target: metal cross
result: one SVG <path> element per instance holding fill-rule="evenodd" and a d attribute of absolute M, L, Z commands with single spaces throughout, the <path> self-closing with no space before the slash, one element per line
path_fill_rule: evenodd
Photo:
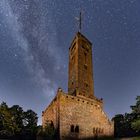
<path fill-rule="evenodd" d="M 82 26 L 82 14 L 80 10 L 79 19 L 77 16 L 76 19 L 79 23 L 79 32 L 81 32 Z"/>

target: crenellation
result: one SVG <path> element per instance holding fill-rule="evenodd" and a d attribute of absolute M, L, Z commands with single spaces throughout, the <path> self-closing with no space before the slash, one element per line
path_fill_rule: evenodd
<path fill-rule="evenodd" d="M 102 107 L 98 104 L 94 102 L 96 101 L 92 100 L 94 99 L 90 100 L 92 99 L 88 100 L 90 99 L 84 100 L 82 100 L 79 96 L 75 96 L 75 97 L 71 95 L 66 95 L 68 94 L 64 93 L 65 98 L 70 98 L 68 99 L 74 100 L 80 102 L 90 104 L 88 105 L 93 105 L 97 108 L 100 109 Z M 85 101 L 86 101 L 87 102 L 85 102 Z"/>

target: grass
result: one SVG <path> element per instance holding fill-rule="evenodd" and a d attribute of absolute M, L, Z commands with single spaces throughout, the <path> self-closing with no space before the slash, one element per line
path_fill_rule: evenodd
<path fill-rule="evenodd" d="M 132 139 L 134 140 L 140 140 L 140 137 L 136 137 L 134 138 Z"/>
<path fill-rule="evenodd" d="M 140 140 L 140 137 L 132 137 L 130 138 L 117 138 L 115 139 L 114 137 L 114 140 Z"/>
<path fill-rule="evenodd" d="M 132 137 L 130 138 L 102 138 L 99 140 L 140 140 L 140 137 Z"/>

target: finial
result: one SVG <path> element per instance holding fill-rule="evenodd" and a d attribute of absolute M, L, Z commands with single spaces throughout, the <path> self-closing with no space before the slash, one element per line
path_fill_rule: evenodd
<path fill-rule="evenodd" d="M 79 24 L 79 32 L 81 32 L 82 26 L 82 12 L 80 11 L 79 17 L 75 17 L 76 21 L 77 20 Z"/>
<path fill-rule="evenodd" d="M 81 26 L 82 28 L 81 24 L 82 26 L 81 20 L 82 22 L 81 12 L 82 11 L 80 11 L 79 24 L 79 30 L 81 33 Z"/>

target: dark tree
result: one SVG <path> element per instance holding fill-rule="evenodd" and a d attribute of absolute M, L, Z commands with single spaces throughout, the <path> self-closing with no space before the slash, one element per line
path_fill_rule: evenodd
<path fill-rule="evenodd" d="M 24 126 L 23 125 L 23 109 L 18 105 L 13 105 L 10 109 L 10 111 L 12 115 L 12 120 L 15 125 L 15 131 L 14 129 L 15 132 L 13 133 L 17 134 L 21 133 L 22 130 Z"/>
<path fill-rule="evenodd" d="M 132 106 L 130 106 L 132 110 L 132 113 L 140 114 L 140 96 L 137 96 L 136 99 L 136 104 Z"/>
<path fill-rule="evenodd" d="M 136 99 L 136 104 L 133 106 L 131 106 L 133 116 L 135 116 L 132 122 L 131 121 L 131 125 L 133 129 L 133 131 L 134 129 L 139 136 L 140 134 L 140 96 L 137 96 Z"/>
<path fill-rule="evenodd" d="M 0 105 L 0 137 L 17 137 L 18 135 L 18 139 L 21 139 L 21 137 L 31 136 L 33 136 L 28 139 L 32 139 L 32 137 L 35 137 L 37 132 L 37 123 L 38 119 L 37 115 L 34 111 L 30 110 L 27 110 L 25 113 L 23 110 L 19 105 L 13 105 L 13 106 L 9 108 L 7 104 L 4 102 L 3 101 Z"/>
<path fill-rule="evenodd" d="M 121 114 L 117 114 L 119 115 L 115 115 L 114 119 L 113 117 L 114 125 L 114 133 L 115 137 L 119 137 L 123 136 L 123 135 L 124 131 L 123 133 L 124 129 L 123 126 L 124 128 L 123 124 L 124 126 L 124 116 Z"/>
<path fill-rule="evenodd" d="M 6 103 L 4 102 L 2 102 L 0 106 L 0 127 L 1 125 L 0 131 L 0 135 L 6 135 L 10 136 L 14 134 L 14 131 L 15 127 L 14 129 L 15 126 L 12 120 L 12 116 L 11 112 L 10 112 L 8 107 Z"/>
<path fill-rule="evenodd" d="M 31 110 L 26 110 L 28 111 L 24 112 L 24 119 L 23 120 L 26 133 L 35 134 L 37 131 L 37 124 L 38 118 L 36 113 L 35 112 Z"/>
<path fill-rule="evenodd" d="M 125 113 L 124 115 L 122 114 L 115 115 L 114 119 L 113 117 L 114 123 L 115 131 L 114 133 L 116 137 L 127 137 L 140 135 L 140 96 L 137 96 L 136 99 L 136 104 L 132 106 L 130 106 L 132 110 L 132 112 L 130 113 Z"/>

